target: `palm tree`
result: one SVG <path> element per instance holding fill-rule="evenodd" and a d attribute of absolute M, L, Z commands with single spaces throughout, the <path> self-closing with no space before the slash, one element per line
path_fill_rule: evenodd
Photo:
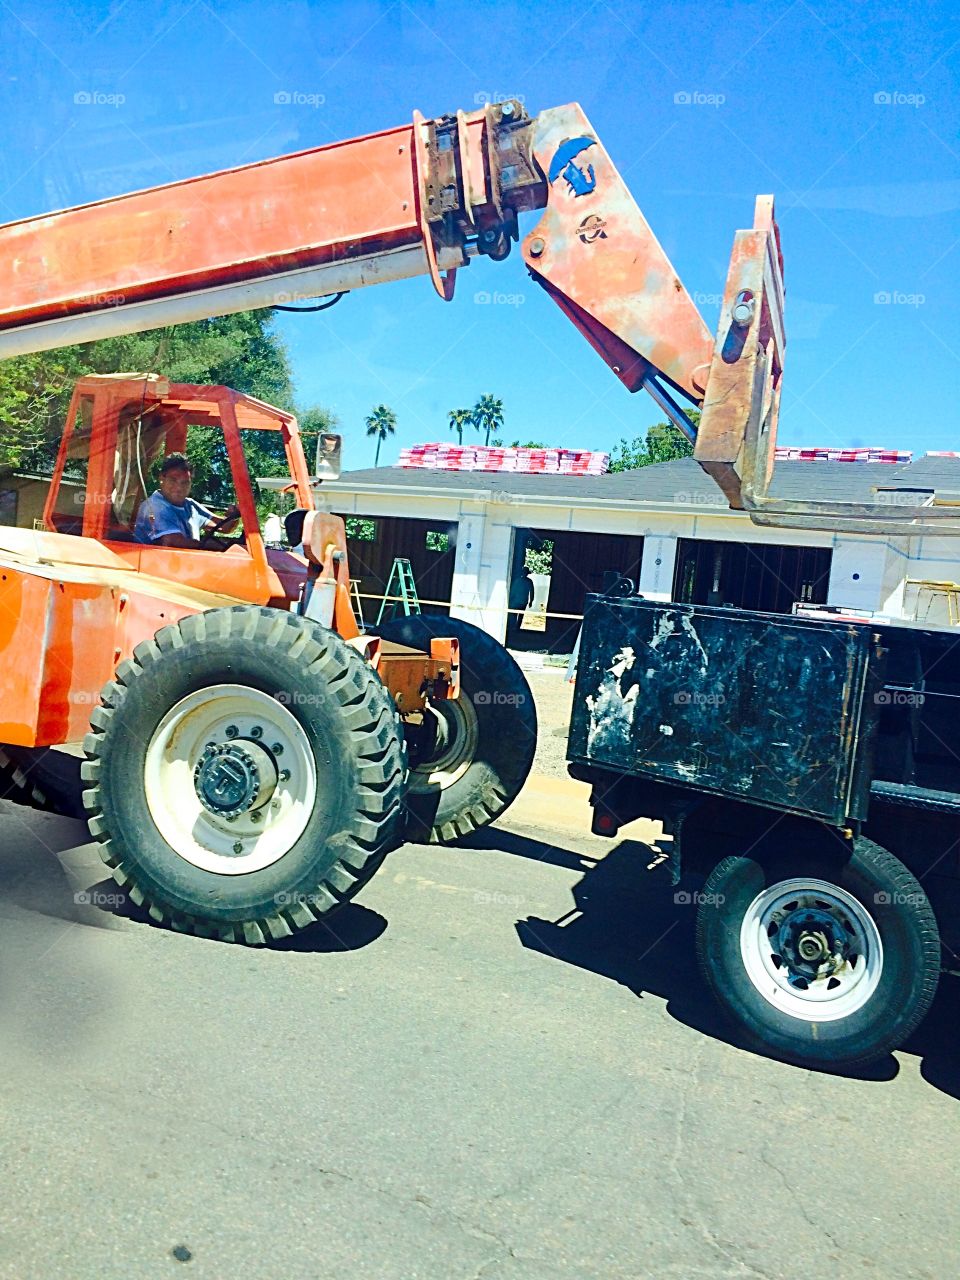
<path fill-rule="evenodd" d="M 381 445 L 386 438 L 396 430 L 397 421 L 395 412 L 384 404 L 378 404 L 365 419 L 366 432 L 367 436 L 375 436 L 377 441 L 375 459 L 375 467 L 379 465 L 379 454 Z"/>
<path fill-rule="evenodd" d="M 461 408 L 448 411 L 449 430 L 457 432 L 458 442 L 462 446 L 462 440 L 464 427 L 470 425 L 473 421 L 471 410 Z"/>
<path fill-rule="evenodd" d="M 477 430 L 485 432 L 485 445 L 489 445 L 491 431 L 498 431 L 502 428 L 504 421 L 502 400 L 490 394 L 483 394 L 479 399 L 472 412 L 472 420 Z"/>

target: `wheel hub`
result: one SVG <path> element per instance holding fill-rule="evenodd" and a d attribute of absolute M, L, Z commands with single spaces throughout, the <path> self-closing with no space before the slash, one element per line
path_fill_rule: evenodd
<path fill-rule="evenodd" d="M 207 744 L 194 770 L 194 784 L 197 796 L 204 809 L 218 818 L 231 818 L 260 809 L 270 801 L 276 788 L 279 776 L 276 762 L 271 753 L 258 743 L 249 739 L 236 739 L 227 742 Z"/>
<path fill-rule="evenodd" d="M 811 980 L 840 969 L 846 961 L 847 941 L 838 922 L 828 911 L 804 908 L 790 912 L 780 924 L 776 937 L 777 949 L 791 972 L 803 979 Z"/>
<path fill-rule="evenodd" d="M 810 1022 L 828 1022 L 850 1016 L 868 1002 L 877 988 L 883 969 L 883 948 L 878 928 L 868 908 L 841 885 L 815 877 L 783 879 L 762 890 L 744 912 L 740 930 L 740 952 L 747 975 L 763 998 L 786 1014 Z"/>

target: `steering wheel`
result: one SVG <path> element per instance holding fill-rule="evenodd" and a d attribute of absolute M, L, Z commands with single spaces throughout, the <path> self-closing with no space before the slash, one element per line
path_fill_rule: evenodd
<path fill-rule="evenodd" d="M 205 543 L 216 535 L 221 528 L 237 519 L 240 515 L 239 510 L 234 514 L 230 514 L 229 512 L 215 521 L 213 525 L 204 532 L 200 543 Z M 230 540 L 233 545 L 245 545 L 246 535 L 245 531 L 242 532 Z"/>

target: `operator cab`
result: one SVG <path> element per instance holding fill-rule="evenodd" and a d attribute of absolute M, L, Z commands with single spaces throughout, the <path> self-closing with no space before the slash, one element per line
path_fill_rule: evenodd
<path fill-rule="evenodd" d="M 262 536 L 250 470 L 278 471 L 285 460 L 288 479 L 284 486 L 296 508 L 312 508 L 311 481 L 294 415 L 223 386 L 178 385 L 155 375 L 119 374 L 85 376 L 75 386 L 42 521 L 46 530 L 97 540 L 127 560 L 134 559 L 140 571 L 245 598 L 257 580 L 302 575 L 303 563 L 283 551 L 267 551 Z M 138 541 L 134 531 L 143 501 L 156 491 L 161 463 L 174 452 L 185 455 L 193 468 L 191 496 L 218 519 L 231 507 L 238 507 L 241 521 L 234 539 L 210 539 L 210 548 L 176 547 Z M 321 438 L 333 464 L 340 440 Z"/>

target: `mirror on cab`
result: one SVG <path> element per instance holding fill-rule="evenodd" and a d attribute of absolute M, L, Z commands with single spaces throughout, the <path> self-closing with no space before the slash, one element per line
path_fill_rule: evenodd
<path fill-rule="evenodd" d="M 341 450 L 342 438 L 340 434 L 328 433 L 320 433 L 317 440 L 317 447 L 314 474 L 314 479 L 318 481 L 339 479 L 341 471 Z"/>

